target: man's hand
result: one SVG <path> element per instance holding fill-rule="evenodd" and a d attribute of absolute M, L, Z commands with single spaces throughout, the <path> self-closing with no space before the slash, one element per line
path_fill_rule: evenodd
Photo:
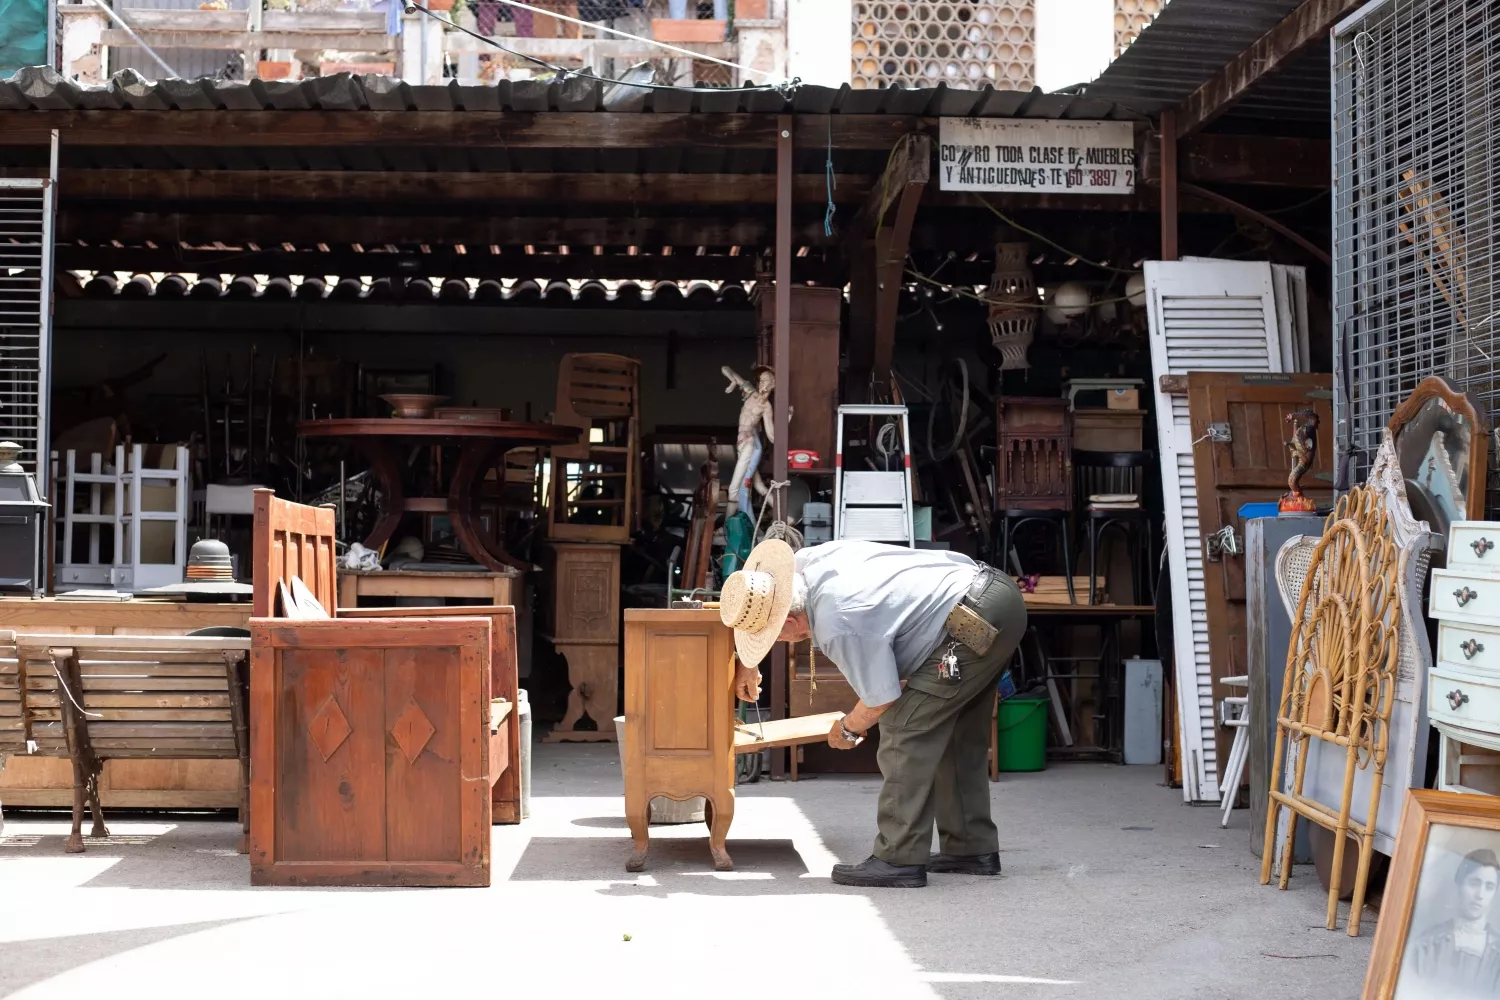
<path fill-rule="evenodd" d="M 761 687 L 761 677 L 759 669 L 738 664 L 736 668 L 734 686 L 736 697 L 741 701 L 749 703 L 756 703 L 760 697 Z"/>
<path fill-rule="evenodd" d="M 855 741 L 846 740 L 843 736 L 842 731 L 844 725 L 844 718 L 833 722 L 826 740 L 831 748 L 842 750 L 848 750 L 854 748 L 859 744 Z"/>

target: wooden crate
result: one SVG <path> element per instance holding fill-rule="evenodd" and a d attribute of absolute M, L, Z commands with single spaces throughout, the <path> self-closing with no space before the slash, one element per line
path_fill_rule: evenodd
<path fill-rule="evenodd" d="M 251 715 L 251 880 L 253 885 L 488 885 L 490 880 L 490 789 L 478 776 L 489 774 L 491 621 L 485 617 L 439 620 L 252 620 Z"/>
<path fill-rule="evenodd" d="M 1142 450 L 1143 442 L 1144 410 L 1101 409 L 1076 409 L 1073 414 L 1073 448 L 1080 451 L 1109 452 L 1129 452 Z"/>

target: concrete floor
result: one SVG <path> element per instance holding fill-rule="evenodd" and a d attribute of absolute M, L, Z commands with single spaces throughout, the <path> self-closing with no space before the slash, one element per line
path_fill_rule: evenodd
<path fill-rule="evenodd" d="M 172 816 L 116 819 L 109 842 L 90 842 L 85 855 L 62 854 L 63 816 L 9 816 L 0 843 L 0 996 L 39 998 L 394 996 L 585 996 L 845 998 L 1251 998 L 1353 997 L 1362 984 L 1374 922 L 1370 917 L 1359 940 L 1323 929 L 1324 898 L 1310 869 L 1299 869 L 1290 893 L 1259 885 L 1243 810 L 1221 831 L 1216 810 L 1186 808 L 1177 792 L 1159 786 L 1160 769 L 1067 764 L 992 785 L 1006 874 L 997 880 L 934 875 L 924 890 L 854 890 L 830 884 L 829 865 L 869 854 L 877 778 L 830 778 L 741 786 L 729 847 L 738 870 L 713 873 L 702 825 L 655 828 L 648 873 L 629 877 L 619 766 L 610 745 L 538 745 L 532 816 L 523 826 L 494 828 L 494 885 L 488 890 L 250 889 L 247 858 L 233 853 L 235 827 L 221 820 Z"/>

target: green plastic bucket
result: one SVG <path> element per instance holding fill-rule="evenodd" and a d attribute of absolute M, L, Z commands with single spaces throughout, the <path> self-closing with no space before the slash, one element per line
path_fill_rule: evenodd
<path fill-rule="evenodd" d="M 998 770 L 1004 772 L 1033 772 L 1045 769 L 1045 755 L 1048 699 L 1043 698 L 1029 699 L 1019 698 L 1001 701 L 998 707 L 996 753 Z"/>

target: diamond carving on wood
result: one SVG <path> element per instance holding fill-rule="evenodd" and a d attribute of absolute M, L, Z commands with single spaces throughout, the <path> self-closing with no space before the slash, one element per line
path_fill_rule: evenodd
<path fill-rule="evenodd" d="M 435 731 L 434 727 L 426 715 L 414 700 L 410 700 L 392 728 L 392 734 L 409 762 L 414 764 Z"/>
<path fill-rule="evenodd" d="M 309 723 L 309 730 L 313 741 L 326 763 L 350 734 L 352 730 L 350 724 L 334 697 L 330 696 L 313 716 Z"/>

